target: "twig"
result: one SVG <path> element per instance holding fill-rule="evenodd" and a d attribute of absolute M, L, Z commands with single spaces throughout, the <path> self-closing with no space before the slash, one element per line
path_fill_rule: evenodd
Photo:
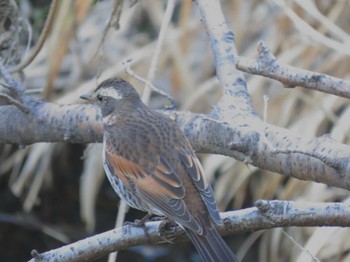
<path fill-rule="evenodd" d="M 293 236 L 292 236 L 284 230 L 282 228 L 282 233 L 296 246 L 300 249 L 300 252 L 301 250 L 303 254 L 304 253 L 313 260 L 310 261 L 315 262 L 320 262 L 320 260 L 316 258 L 313 254 L 294 239 Z"/>
<path fill-rule="evenodd" d="M 18 65 L 14 67 L 9 70 L 10 73 L 14 73 L 24 69 L 26 67 L 33 61 L 42 48 L 42 47 L 46 40 L 54 20 L 54 16 L 56 12 L 57 8 L 58 0 L 52 0 L 49 11 L 48 16 L 45 22 L 44 27 L 42 31 L 38 41 L 32 51 L 24 61 Z"/>
<path fill-rule="evenodd" d="M 30 110 L 20 102 L 8 95 L 3 93 L 0 93 L 0 97 L 1 97 L 5 99 L 10 103 L 8 104 L 12 104 L 19 108 L 23 113 L 29 113 Z"/>
<path fill-rule="evenodd" d="M 0 73 L 5 82 L 0 84 L 12 91 L 18 95 L 24 94 L 25 90 L 24 86 L 19 83 L 21 82 L 16 81 L 10 74 L 1 61 L 0 62 Z"/>
<path fill-rule="evenodd" d="M 176 104 L 175 99 L 170 96 L 170 95 L 154 86 L 152 83 L 136 74 L 130 67 L 129 63 L 132 61 L 130 59 L 128 60 L 123 61 L 123 65 L 125 66 L 125 70 L 127 74 L 136 79 L 142 82 L 147 84 L 147 86 L 157 93 L 165 97 L 170 101 L 172 106 L 173 106 Z"/>
<path fill-rule="evenodd" d="M 70 242 L 68 237 L 64 234 L 58 230 L 52 227 L 46 225 L 32 216 L 18 214 L 14 215 L 0 212 L 0 223 L 5 224 L 12 224 L 24 229 L 29 229 L 32 231 L 38 231 L 42 232 L 47 235 L 60 242 L 62 242 L 62 244 L 66 244 Z"/>
<path fill-rule="evenodd" d="M 166 35 L 167 29 L 169 25 L 173 12 L 175 4 L 175 0 L 169 0 L 167 4 L 166 10 L 163 17 L 163 20 L 159 34 L 155 50 L 153 54 L 149 70 L 147 76 L 147 80 L 145 88 L 142 95 L 142 101 L 146 102 L 147 103 L 150 97 L 151 93 L 151 89 L 153 89 L 149 83 L 153 82 L 154 77 L 155 75 L 160 54 L 162 50 L 162 46 L 164 42 Z"/>
<path fill-rule="evenodd" d="M 12 104 L 19 108 L 23 113 L 29 113 L 30 109 L 19 100 L 23 100 L 25 96 L 25 89 L 23 85 L 21 85 L 21 83 L 17 81 L 11 76 L 3 65 L 1 61 L 0 62 L 0 74 L 1 74 L 4 81 L 5 82 L 0 82 L 0 85 L 4 87 L 10 91 L 16 98 L 4 93 L 0 93 L 0 97 L 1 97 L 8 101 L 9 104 Z"/>
<path fill-rule="evenodd" d="M 115 0 L 114 3 L 113 9 L 107 24 L 103 31 L 102 36 L 96 49 L 96 52 L 93 57 L 96 57 L 100 49 L 106 38 L 108 32 L 111 27 L 113 27 L 117 30 L 118 30 L 120 26 L 119 23 L 121 15 L 123 0 Z"/>

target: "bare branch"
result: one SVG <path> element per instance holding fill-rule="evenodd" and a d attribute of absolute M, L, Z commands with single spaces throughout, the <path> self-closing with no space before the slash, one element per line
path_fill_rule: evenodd
<path fill-rule="evenodd" d="M 25 89 L 23 85 L 19 82 L 14 79 L 7 70 L 2 63 L 1 61 L 0 64 L 0 74 L 4 80 L 5 81 L 2 85 L 8 89 L 13 92 L 17 95 L 22 95 L 25 91 Z"/>
<path fill-rule="evenodd" d="M 324 74 L 301 69 L 286 65 L 280 64 L 277 60 L 271 53 L 267 46 L 261 41 L 257 45 L 258 54 L 259 56 L 257 60 L 243 57 L 239 57 L 237 61 L 236 68 L 244 72 L 252 74 L 264 76 L 281 82 L 286 87 L 293 88 L 291 87 L 299 86 L 347 98 L 350 98 L 350 82 Z"/>
<path fill-rule="evenodd" d="M 175 99 L 172 96 L 158 88 L 153 85 L 149 80 L 145 79 L 138 75 L 131 69 L 129 63 L 132 61 L 130 60 L 125 60 L 127 61 L 123 61 L 123 63 L 125 66 L 125 70 L 127 74 L 141 82 L 145 83 L 146 85 L 145 89 L 148 88 L 166 98 L 170 101 L 172 109 L 174 106 L 175 108 L 176 103 Z M 147 100 L 149 99 L 148 97 Z"/>
<path fill-rule="evenodd" d="M 230 156 L 249 164 L 303 180 L 319 182 L 343 188 L 350 189 L 350 177 L 348 176 L 350 168 L 350 147 L 335 141 L 327 136 L 316 138 L 302 138 L 285 129 L 265 124 L 267 137 L 263 136 L 255 130 L 247 132 L 240 122 L 235 122 L 233 126 L 225 122 L 209 118 L 204 115 L 187 112 L 161 111 L 174 119 L 177 125 L 182 129 L 193 145 L 197 152 L 215 153 Z M 91 105 L 59 105 L 43 101 L 32 101 L 26 105 L 30 107 L 30 114 L 25 114 L 13 106 L 0 106 L 0 122 L 7 125 L 0 125 L 0 143 L 9 143 L 23 145 L 39 142 L 62 142 L 81 143 L 102 142 L 102 123 L 99 111 Z M 263 143 L 263 147 L 258 143 Z"/>
<path fill-rule="evenodd" d="M 101 117 L 97 109 L 89 105 L 59 105 L 46 102 L 42 100 L 33 100 L 27 102 L 25 106 L 29 109 L 30 113 L 26 114 L 19 110 L 14 105 L 0 106 L 0 123 L 7 123 L 0 125 L 0 143 L 17 144 L 23 146 L 34 143 L 41 142 L 55 142 L 62 141 L 76 143 L 83 143 L 98 142 L 102 141 L 102 124 Z"/>
<path fill-rule="evenodd" d="M 173 0 L 169 0 L 163 17 L 162 19 L 162 23 L 157 41 L 156 47 L 152 57 L 149 69 L 147 75 L 147 80 L 142 96 L 142 101 L 147 104 L 151 96 L 151 87 L 153 90 L 153 87 L 148 83 L 152 83 L 154 79 L 157 68 L 157 66 L 164 42 L 167 34 L 167 30 L 171 21 L 171 17 L 172 17 L 175 5 L 175 1 Z"/>
<path fill-rule="evenodd" d="M 215 57 L 216 70 L 224 94 L 213 113 L 217 117 L 230 122 L 234 119 L 237 114 L 253 114 L 253 109 L 250 98 L 247 91 L 246 82 L 242 73 L 235 68 L 237 53 L 238 55 L 235 45 L 235 40 L 233 32 L 228 27 L 220 5 L 220 1 L 204 0 L 198 0 L 197 3 L 201 16 L 203 24 L 206 29 L 210 39 L 212 51 Z M 235 110 L 232 110 L 232 104 L 234 104 Z"/>
<path fill-rule="evenodd" d="M 29 113 L 30 108 L 25 104 L 28 100 L 31 100 L 31 98 L 25 94 L 25 89 L 23 85 L 18 81 L 15 80 L 9 73 L 4 66 L 0 60 L 0 73 L 1 77 L 4 81 L 5 82 L 0 81 L 0 85 L 7 89 L 9 94 L 8 94 L 4 92 L 0 92 L 0 97 L 1 97 L 6 100 L 8 104 L 13 105 L 14 105 L 18 108 L 24 113 Z"/>
<path fill-rule="evenodd" d="M 29 113 L 29 109 L 20 103 L 20 102 L 8 95 L 3 93 L 0 93 L 0 97 L 5 99 L 9 104 L 12 104 L 19 108 L 23 113 Z"/>
<path fill-rule="evenodd" d="M 226 236 L 244 232 L 249 232 L 267 229 L 289 226 L 332 226 L 345 227 L 350 226 L 350 206 L 343 203 L 314 203 L 279 201 L 272 201 L 260 200 L 256 202 L 257 208 L 250 208 L 242 210 L 226 212 L 220 214 L 224 221 L 224 225 L 218 228 L 219 232 Z M 63 247 L 40 254 L 35 250 L 32 251 L 33 258 L 30 262 L 54 260 L 59 262 L 70 261 L 83 261 L 96 259 L 113 251 L 126 249 L 133 246 L 145 244 L 151 244 L 168 243 L 167 239 L 171 239 L 177 242 L 186 240 L 184 232 L 180 227 L 173 224 L 162 221 L 146 223 L 144 227 L 135 227 L 128 225 L 87 238 Z"/>

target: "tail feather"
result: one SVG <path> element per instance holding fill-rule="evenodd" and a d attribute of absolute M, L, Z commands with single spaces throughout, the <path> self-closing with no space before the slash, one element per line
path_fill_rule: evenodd
<path fill-rule="evenodd" d="M 185 229 L 188 235 L 193 243 L 203 262 L 238 262 L 238 259 L 227 245 L 215 228 L 211 228 L 207 230 L 206 235 L 199 235 L 191 230 Z"/>

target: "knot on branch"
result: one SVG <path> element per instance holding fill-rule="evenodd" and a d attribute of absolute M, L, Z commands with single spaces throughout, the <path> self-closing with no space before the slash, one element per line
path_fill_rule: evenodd
<path fill-rule="evenodd" d="M 270 51 L 270 50 L 267 45 L 266 45 L 262 40 L 258 42 L 257 47 L 258 56 L 259 56 L 258 64 L 260 68 L 265 69 L 269 68 L 272 72 L 273 71 L 280 66 L 277 63 L 277 59 Z"/>

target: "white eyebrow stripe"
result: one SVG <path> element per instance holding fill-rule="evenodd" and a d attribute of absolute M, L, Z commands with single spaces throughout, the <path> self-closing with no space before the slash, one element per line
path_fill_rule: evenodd
<path fill-rule="evenodd" d="M 100 95 L 110 97 L 112 97 L 116 99 L 121 99 L 123 98 L 121 94 L 116 90 L 113 88 L 106 88 L 108 89 L 104 89 L 100 91 Z"/>

